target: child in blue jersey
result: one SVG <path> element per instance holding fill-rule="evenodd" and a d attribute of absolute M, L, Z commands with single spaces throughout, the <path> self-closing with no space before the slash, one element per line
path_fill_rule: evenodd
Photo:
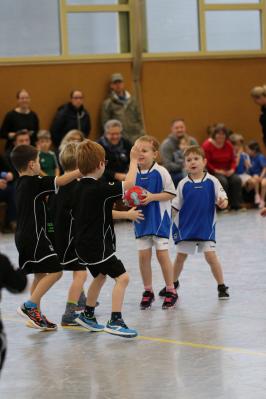
<path fill-rule="evenodd" d="M 250 157 L 251 161 L 251 166 L 249 170 L 250 174 L 256 182 L 259 187 L 260 185 L 260 195 L 258 191 L 258 196 L 255 202 L 258 204 L 259 208 L 263 208 L 265 206 L 266 184 L 266 160 L 265 156 L 261 152 L 259 144 L 255 141 L 251 141 L 247 147 L 247 151 Z"/>
<path fill-rule="evenodd" d="M 206 160 L 203 150 L 198 146 L 191 146 L 184 152 L 185 160 L 185 167 L 189 175 L 181 180 L 177 189 L 177 194 L 172 203 L 173 209 L 177 212 L 175 216 L 172 230 L 174 242 L 177 246 L 177 254 L 174 266 L 174 280 L 177 281 L 182 271 L 184 263 L 188 255 L 198 252 L 203 252 L 206 260 L 209 264 L 214 277 L 218 285 L 218 295 L 219 299 L 229 299 L 228 287 L 224 283 L 222 268 L 215 250 L 215 234 L 216 212 L 216 204 L 223 210 L 228 206 L 228 200 L 225 192 L 217 178 L 205 172 Z"/>
<path fill-rule="evenodd" d="M 146 198 L 141 202 L 141 209 L 143 213 L 144 219 L 134 224 L 135 230 L 135 235 L 137 239 L 139 254 L 139 265 L 144 287 L 144 291 L 140 305 L 141 309 L 145 309 L 149 308 L 154 300 L 154 294 L 152 286 L 152 271 L 151 266 L 152 246 L 155 246 L 157 258 L 161 267 L 166 286 L 166 293 L 163 305 L 163 309 L 169 308 L 174 306 L 178 297 L 173 282 L 173 268 L 168 251 L 168 243 L 170 234 L 171 222 L 171 200 L 175 195 L 175 187 L 168 171 L 163 167 L 156 163 L 156 159 L 158 155 L 159 145 L 158 141 L 154 138 L 150 136 L 142 136 L 136 142 L 140 147 L 140 155 L 138 161 L 138 171 L 136 181 L 136 185 L 140 186 L 147 190 Z"/>

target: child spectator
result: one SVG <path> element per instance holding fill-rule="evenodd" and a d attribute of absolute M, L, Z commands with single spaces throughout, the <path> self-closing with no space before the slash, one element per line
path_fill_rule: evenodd
<path fill-rule="evenodd" d="M 27 279 L 24 273 L 18 270 L 14 270 L 8 258 L 4 255 L 0 253 L 0 265 L 1 263 L 0 272 L 0 301 L 1 299 L 1 288 L 5 288 L 12 293 L 18 293 L 22 292 L 25 288 L 27 284 Z M 1 312 L 0 315 L 0 373 L 4 362 L 6 351 L 6 339 L 1 318 Z"/>
<path fill-rule="evenodd" d="M 256 176 L 251 176 L 249 172 L 251 165 L 251 161 L 249 155 L 245 152 L 244 139 L 242 135 L 234 133 L 230 136 L 230 140 L 233 145 L 236 158 L 236 174 L 238 174 L 241 179 L 242 187 L 248 192 L 254 189 L 255 193 L 254 203 L 258 205 L 260 202 L 259 185 L 259 181 Z"/>
<path fill-rule="evenodd" d="M 40 130 L 37 135 L 37 141 L 36 146 L 40 152 L 39 151 L 39 156 L 41 168 L 41 175 L 44 176 L 59 176 L 60 172 L 58 164 L 55 153 L 54 152 L 50 150 L 52 144 L 50 132 L 45 130 Z"/>
<path fill-rule="evenodd" d="M 171 204 L 170 200 L 175 196 L 175 188 L 169 172 L 164 167 L 157 164 L 156 159 L 158 155 L 159 145 L 158 141 L 154 138 L 150 136 L 142 136 L 136 142 L 140 147 L 140 155 L 138 161 L 138 166 L 139 170 L 137 175 L 136 184 L 147 190 L 147 194 L 144 200 L 142 200 L 142 208 L 144 220 L 139 223 L 135 223 L 135 235 L 137 240 L 139 255 L 139 265 L 144 287 L 144 290 L 140 306 L 142 310 L 149 308 L 154 300 L 154 294 L 152 284 L 152 271 L 151 267 L 152 247 L 155 246 L 157 258 L 160 264 L 166 286 L 165 297 L 162 308 L 166 309 L 174 306 L 178 297 L 173 282 L 173 268 L 168 251 L 168 245 L 171 223 Z"/>
<path fill-rule="evenodd" d="M 257 203 L 260 209 L 265 206 L 266 182 L 266 160 L 265 156 L 261 152 L 259 144 L 255 141 L 251 141 L 247 146 L 247 151 L 250 157 L 251 162 L 251 166 L 249 169 L 249 174 L 252 176 L 254 183 L 258 187 L 260 186 L 260 194 L 259 192 L 259 188 L 257 190 L 255 200 L 256 205 Z"/>
<path fill-rule="evenodd" d="M 228 200 L 225 192 L 218 179 L 206 172 L 205 171 L 207 161 L 203 151 L 199 146 L 191 146 L 185 152 L 185 165 L 188 175 L 180 183 L 177 189 L 177 194 L 172 203 L 172 207 L 177 213 L 174 219 L 172 232 L 174 241 L 177 246 L 177 255 L 174 266 L 174 280 L 179 286 L 179 277 L 181 273 L 188 254 L 202 253 L 203 251 L 206 260 L 210 266 L 214 277 L 218 285 L 218 299 L 229 299 L 228 288 L 224 283 L 222 268 L 216 254 L 215 245 L 216 203 L 221 209 L 225 209 L 228 205 Z"/>
<path fill-rule="evenodd" d="M 58 186 L 65 185 L 78 178 L 81 174 L 77 170 L 55 178 L 48 176 L 40 177 L 40 166 L 38 150 L 34 147 L 29 145 L 21 145 L 14 148 L 11 154 L 11 160 L 19 175 L 16 187 L 17 227 L 15 237 L 15 241 L 19 254 L 19 265 L 25 274 L 34 274 L 34 278 L 31 290 L 31 295 L 29 299 L 17 309 L 18 313 L 29 321 L 33 327 L 43 330 L 55 330 L 57 325 L 50 322 L 40 310 L 40 303 L 42 298 L 49 289 L 59 280 L 62 275 L 62 268 L 47 233 L 47 222 L 46 197 L 57 190 Z"/>
<path fill-rule="evenodd" d="M 105 151 L 101 145 L 90 140 L 87 140 L 79 144 L 77 152 L 77 164 L 83 176 L 78 183 L 77 196 L 79 200 L 75 205 L 74 211 L 75 227 L 75 245 L 76 251 L 80 264 L 87 267 L 94 278 L 89 288 L 87 298 L 86 308 L 76 320 L 79 324 L 91 331 L 100 331 L 104 330 L 108 333 L 130 338 L 137 335 L 136 330 L 128 328 L 123 320 L 121 310 L 125 291 L 128 284 L 129 278 L 123 264 L 115 255 L 115 236 L 112 217 L 112 212 L 113 204 L 115 200 L 122 197 L 123 191 L 133 186 L 135 181 L 137 170 L 137 161 L 139 153 L 137 146 L 134 146 L 131 151 L 131 160 L 128 173 L 124 182 L 116 182 L 106 183 L 99 180 L 102 176 L 105 170 Z M 106 326 L 99 324 L 94 315 L 95 306 L 102 287 L 106 279 L 106 274 L 115 279 L 115 283 L 112 294 L 112 310 L 111 317 Z"/>

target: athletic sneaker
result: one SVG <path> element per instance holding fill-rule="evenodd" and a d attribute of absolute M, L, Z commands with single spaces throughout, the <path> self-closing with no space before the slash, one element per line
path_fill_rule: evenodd
<path fill-rule="evenodd" d="M 166 309 L 173 308 L 175 305 L 178 298 L 178 297 L 177 293 L 167 292 L 166 293 L 164 301 L 162 305 L 162 309 Z"/>
<path fill-rule="evenodd" d="M 47 325 L 45 321 L 43 319 L 41 314 L 37 308 L 26 308 L 24 304 L 21 305 L 21 306 L 17 308 L 17 313 L 28 320 L 34 327 L 41 330 L 45 330 L 47 329 Z"/>
<path fill-rule="evenodd" d="M 128 328 L 123 319 L 119 319 L 114 321 L 112 320 L 108 321 L 104 330 L 106 332 L 111 334 L 116 335 L 127 338 L 133 338 L 137 336 L 138 334 L 136 330 Z"/>
<path fill-rule="evenodd" d="M 90 318 L 83 312 L 76 318 L 76 322 L 80 325 L 86 328 L 90 331 L 95 332 L 99 332 L 104 330 L 105 326 L 98 323 L 95 317 Z"/>
<path fill-rule="evenodd" d="M 166 295 L 166 287 L 165 287 L 162 289 L 161 290 L 158 295 L 161 297 L 165 297 Z M 178 279 L 175 283 L 174 281 L 174 288 L 177 289 L 178 289 L 180 284 L 179 285 L 179 281 Z"/>
<path fill-rule="evenodd" d="M 147 309 L 151 307 L 152 303 L 154 300 L 154 293 L 151 291 L 144 291 L 143 294 L 142 299 L 140 303 L 140 307 L 142 311 L 143 310 Z"/>
<path fill-rule="evenodd" d="M 70 313 L 64 313 L 62 316 L 61 321 L 61 325 L 64 326 L 76 326 L 80 325 L 76 322 L 76 318 L 80 315 L 77 313 L 74 312 Z"/>
<path fill-rule="evenodd" d="M 230 298 L 230 296 L 228 292 L 228 287 L 223 284 L 222 285 L 218 285 L 218 298 L 221 300 L 226 300 Z"/>
<path fill-rule="evenodd" d="M 57 324 L 50 322 L 44 314 L 41 314 L 43 320 L 46 324 L 46 330 L 49 330 L 47 331 L 52 330 L 50 331 L 54 330 L 57 330 Z"/>

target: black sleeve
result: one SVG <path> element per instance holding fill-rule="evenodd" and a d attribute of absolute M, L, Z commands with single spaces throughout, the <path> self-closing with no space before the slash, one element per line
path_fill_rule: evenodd
<path fill-rule="evenodd" d="M 14 269 L 10 261 L 5 255 L 1 254 L 0 255 L 0 288 L 5 288 L 8 290 L 13 293 L 17 293 L 22 292 L 25 288 L 27 284 L 27 279 L 25 275 L 22 271 L 18 270 L 14 270 Z"/>
<path fill-rule="evenodd" d="M 64 109 L 59 109 L 61 110 L 58 110 L 55 116 L 50 129 L 52 137 L 52 140 L 56 147 L 59 147 L 62 138 L 64 134 L 65 116 L 65 114 Z"/>
<path fill-rule="evenodd" d="M 109 198 L 113 198 L 114 202 L 117 199 L 122 197 L 123 193 L 123 183 L 121 182 L 110 182 L 108 183 L 102 183 L 102 189 L 103 195 L 106 199 Z"/>
<path fill-rule="evenodd" d="M 56 190 L 55 179 L 57 179 L 53 176 L 47 176 L 39 177 L 41 176 L 36 176 L 35 178 L 36 183 L 38 186 L 38 190 L 37 190 L 39 193 L 51 191 L 55 192 Z"/>
<path fill-rule="evenodd" d="M 91 131 L 91 120 L 90 115 L 87 111 L 87 136 L 89 136 Z"/>
<path fill-rule="evenodd" d="M 5 115 L 1 129 L 0 133 L 0 137 L 6 139 L 8 139 L 8 134 L 10 131 L 11 133 L 13 129 L 12 126 L 12 112 L 13 111 L 9 112 Z"/>

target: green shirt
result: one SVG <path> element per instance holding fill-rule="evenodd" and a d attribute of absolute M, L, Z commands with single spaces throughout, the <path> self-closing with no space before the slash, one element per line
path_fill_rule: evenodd
<path fill-rule="evenodd" d="M 50 151 L 48 152 L 40 152 L 39 156 L 40 160 L 40 162 L 41 170 L 47 174 L 49 176 L 55 176 L 55 169 L 58 168 L 58 163 L 54 152 Z"/>

